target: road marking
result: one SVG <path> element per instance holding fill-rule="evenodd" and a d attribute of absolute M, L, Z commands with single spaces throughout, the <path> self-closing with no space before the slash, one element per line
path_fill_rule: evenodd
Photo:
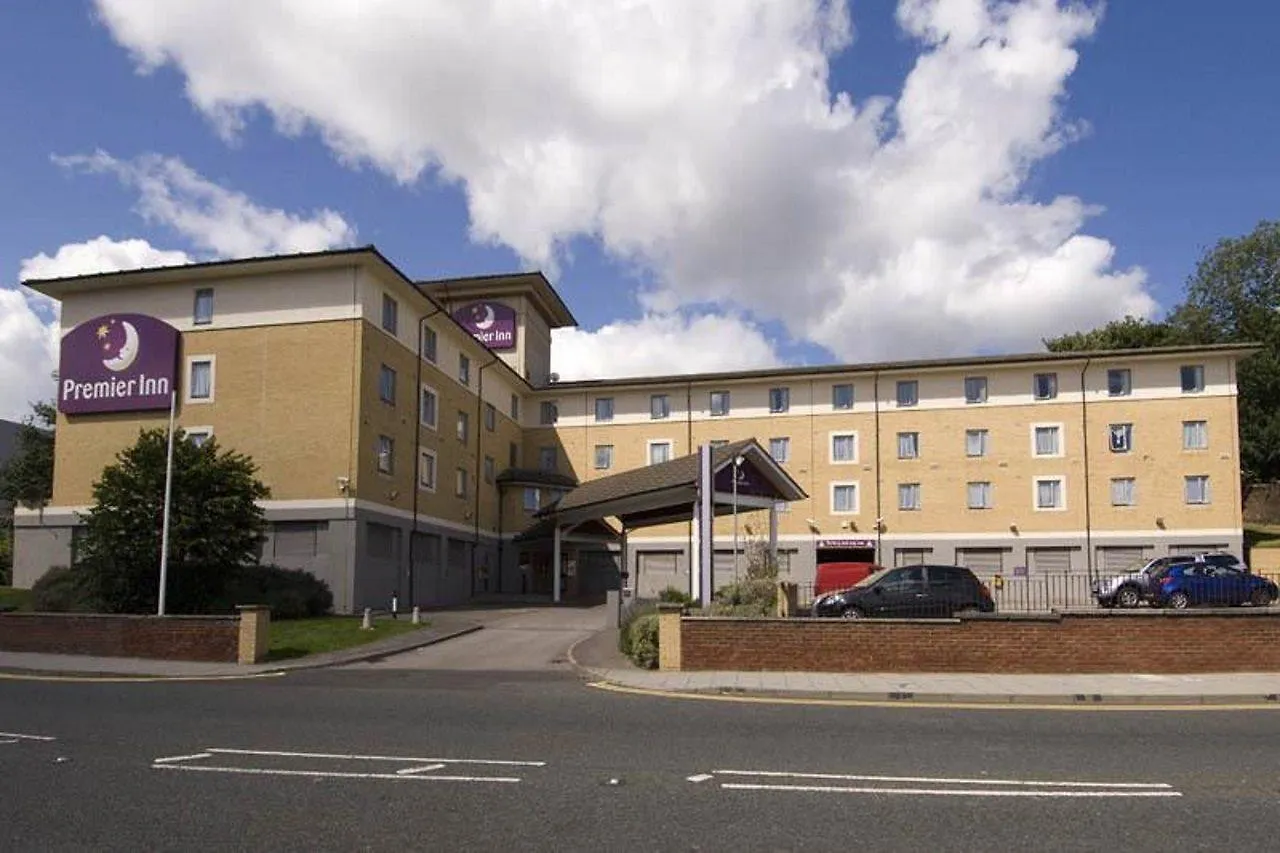
<path fill-rule="evenodd" d="M 248 768 L 239 768 L 203 765 L 169 764 L 153 764 L 152 768 L 181 771 L 229 773 L 236 774 L 289 776 L 327 778 L 368 779 L 411 781 L 487 782 L 498 783 L 519 783 L 521 779 L 513 777 L 440 776 L 422 775 L 401 775 L 393 773 L 374 773 Z"/>
<path fill-rule="evenodd" d="M 56 737 L 38 735 L 24 734 L 5 732 L 0 732 L 0 737 L 21 740 L 30 740 L 44 742 L 51 742 L 56 740 Z"/>
<path fill-rule="evenodd" d="M 204 752 L 194 754 L 157 758 L 152 761 L 156 764 L 163 764 L 173 762 L 178 762 L 208 758 L 213 755 L 208 752 Z"/>
<path fill-rule="evenodd" d="M 427 772 L 443 769 L 446 765 L 442 763 L 437 763 L 425 766 L 406 768 L 395 771 L 397 775 L 410 775 L 418 773 Z"/>
<path fill-rule="evenodd" d="M 700 783 L 713 778 L 713 775 L 704 773 L 687 777 L 688 782 Z"/>
<path fill-rule="evenodd" d="M 775 771 L 715 770 L 712 775 L 809 779 L 823 780 L 916 783 L 933 784 L 1055 787 L 1129 789 L 1169 789 L 1173 786 L 1166 783 L 1128 782 L 1106 783 L 1102 782 L 1013 780 L 970 778 L 923 777 L 902 777 L 875 775 L 855 775 Z M 704 774 L 703 778 L 690 777 L 690 781 L 701 781 L 712 776 Z"/>
<path fill-rule="evenodd" d="M 218 754 L 296 758 L 310 758 L 344 760 L 391 761 L 420 764 L 436 763 L 447 764 L 475 764 L 479 765 L 545 767 L 547 762 L 533 761 L 479 759 L 454 759 L 375 755 L 318 753 L 283 751 L 255 750 L 215 748 L 206 748 L 206 752 Z"/>
<path fill-rule="evenodd" d="M 1180 792 L 1169 790 L 1154 791 L 1110 790 L 1072 791 L 1056 790 L 941 789 L 921 788 L 865 787 L 777 785 L 742 783 L 721 783 L 721 789 L 767 791 L 868 794 L 876 793 L 885 794 L 931 796 L 1095 798 L 1178 797 L 1183 796 Z"/>

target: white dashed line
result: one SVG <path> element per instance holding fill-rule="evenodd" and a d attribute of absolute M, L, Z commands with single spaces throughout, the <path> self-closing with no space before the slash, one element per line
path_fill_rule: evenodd
<path fill-rule="evenodd" d="M 4 738 L 22 740 L 29 740 L 43 742 L 51 742 L 57 739 L 54 737 L 48 736 L 24 734 L 5 732 L 0 732 L 0 738 Z"/>

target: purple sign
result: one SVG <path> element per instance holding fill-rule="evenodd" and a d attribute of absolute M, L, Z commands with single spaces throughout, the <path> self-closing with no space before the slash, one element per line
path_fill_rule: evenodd
<path fill-rule="evenodd" d="M 137 314 L 112 314 L 92 319 L 77 326 L 61 339 L 58 384 L 58 409 L 67 415 L 169 409 L 171 391 L 176 389 L 179 335 L 175 328 L 155 318 Z"/>
<path fill-rule="evenodd" d="M 733 492 L 735 476 L 737 481 L 736 490 L 738 494 L 762 497 L 774 497 L 777 491 L 771 482 L 763 476 L 753 462 L 748 459 L 735 469 L 731 461 L 714 474 L 714 488 L 716 492 L 725 493 Z"/>
<path fill-rule="evenodd" d="M 875 540 L 871 539 L 863 539 L 843 538 L 841 539 L 822 539 L 818 541 L 817 547 L 822 548 L 840 548 L 844 549 L 867 548 L 875 548 Z"/>
<path fill-rule="evenodd" d="M 500 303 L 479 300 L 454 311 L 453 317 L 461 324 L 478 340 L 493 350 L 510 350 L 516 347 L 516 314 L 513 308 Z"/>

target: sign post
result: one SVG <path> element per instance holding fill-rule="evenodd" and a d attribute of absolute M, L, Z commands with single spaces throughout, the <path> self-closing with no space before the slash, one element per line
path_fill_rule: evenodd
<path fill-rule="evenodd" d="M 162 538 L 160 560 L 158 603 L 158 615 L 165 615 L 167 581 L 167 566 L 172 484 L 173 453 L 175 433 L 176 392 L 171 391 L 168 433 L 165 486 L 162 520 Z"/>
<path fill-rule="evenodd" d="M 713 579 L 713 557 L 714 523 L 713 503 L 714 485 L 712 474 L 712 451 L 709 444 L 704 444 L 699 447 L 698 508 L 699 526 L 700 530 L 698 563 L 700 576 L 700 589 L 702 597 L 702 610 L 709 611 L 714 592 Z"/>

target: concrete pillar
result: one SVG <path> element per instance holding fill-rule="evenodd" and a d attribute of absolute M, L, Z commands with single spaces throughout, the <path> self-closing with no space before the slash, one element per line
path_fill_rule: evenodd
<path fill-rule="evenodd" d="M 554 529 L 553 546 L 553 602 L 557 603 L 561 601 L 562 567 L 562 528 L 557 522 Z"/>
<path fill-rule="evenodd" d="M 261 662 L 265 659 L 269 645 L 270 623 L 270 608 L 265 605 L 237 605 L 239 617 L 238 664 L 253 664 Z"/>
<path fill-rule="evenodd" d="M 681 670 L 681 621 L 683 617 L 683 606 L 676 603 L 663 602 L 658 604 L 659 638 L 659 670 L 676 671 Z"/>
<path fill-rule="evenodd" d="M 701 600 L 702 596 L 701 592 L 703 575 L 701 558 L 702 548 L 701 512 L 699 506 L 695 504 L 692 528 L 691 546 L 691 552 L 689 556 L 689 594 L 692 600 L 697 601 Z"/>
<path fill-rule="evenodd" d="M 775 502 L 770 505 L 769 512 L 769 538 L 768 543 L 769 555 L 775 566 L 777 562 L 778 530 L 778 514 L 777 503 Z"/>

